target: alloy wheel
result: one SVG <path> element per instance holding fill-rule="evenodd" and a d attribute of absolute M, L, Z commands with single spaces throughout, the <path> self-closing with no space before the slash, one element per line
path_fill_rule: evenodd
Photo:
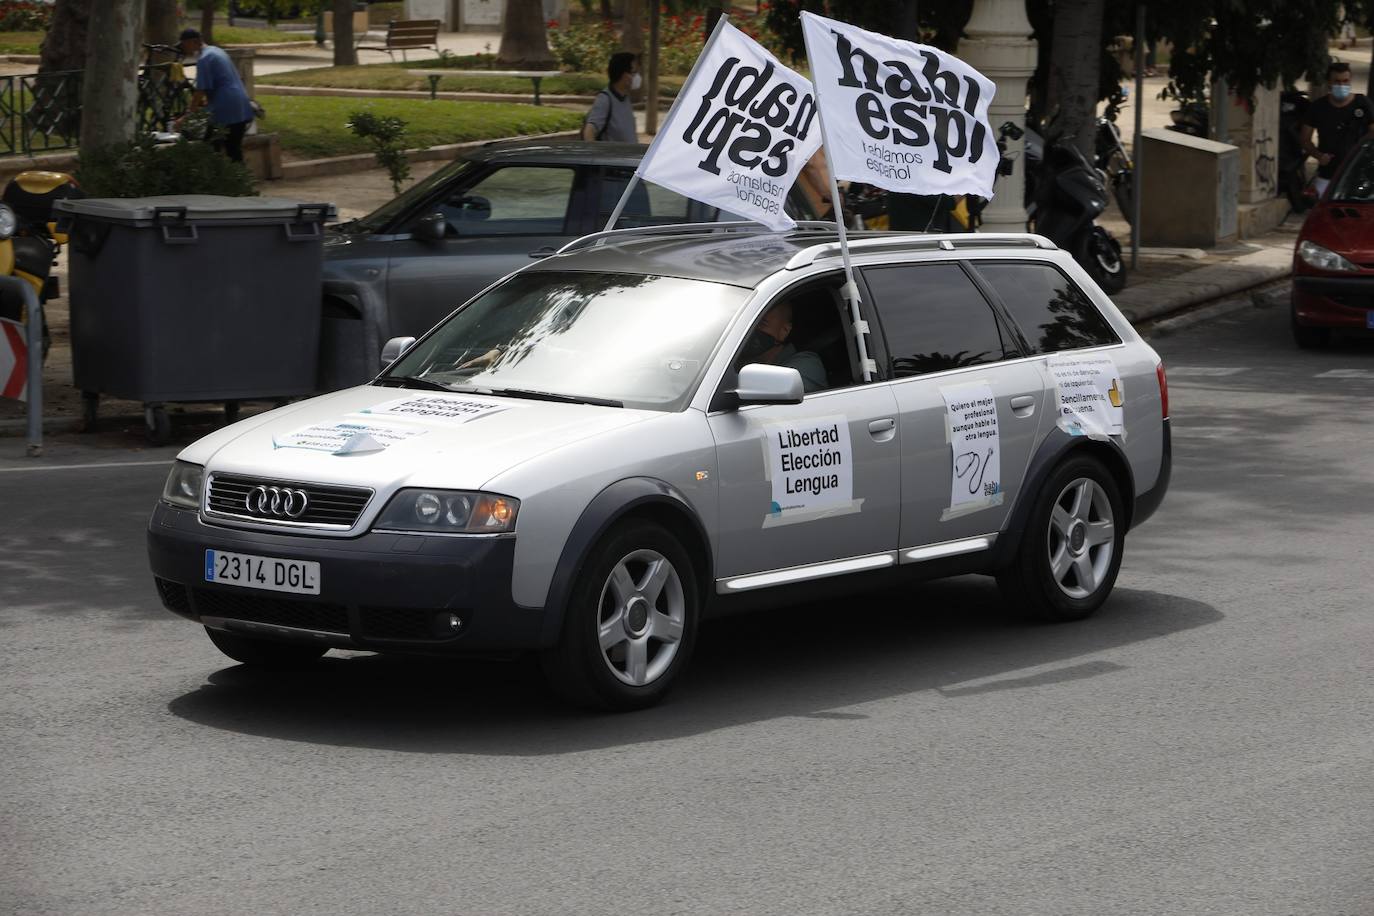
<path fill-rule="evenodd" d="M 1110 570 L 1115 548 L 1115 523 L 1111 503 L 1106 490 L 1092 478 L 1080 477 L 1066 485 L 1053 504 L 1048 528 L 1047 549 L 1050 573 L 1058 588 L 1070 598 L 1081 599 L 1093 594 L 1106 578 Z"/>
<path fill-rule="evenodd" d="M 603 660 L 617 679 L 626 684 L 639 687 L 653 682 L 668 670 L 681 645 L 684 630 L 686 602 L 682 583 L 674 566 L 665 556 L 652 549 L 638 549 L 626 555 L 612 568 L 601 591 L 598 619 L 598 640 Z"/>

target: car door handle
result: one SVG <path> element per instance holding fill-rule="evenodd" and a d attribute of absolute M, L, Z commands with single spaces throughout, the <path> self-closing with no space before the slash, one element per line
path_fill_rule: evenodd
<path fill-rule="evenodd" d="M 558 250 L 551 246 L 546 246 L 529 252 L 529 257 L 533 259 L 540 259 L 552 256 Z"/>
<path fill-rule="evenodd" d="M 1024 418 L 1033 415 L 1036 402 L 1036 397 L 1029 395 L 1013 397 L 1010 401 L 1010 406 L 1015 416 Z"/>
<path fill-rule="evenodd" d="M 871 436 L 877 441 L 884 442 L 893 438 L 896 424 L 894 418 L 883 418 L 875 420 L 869 422 L 868 427 Z"/>

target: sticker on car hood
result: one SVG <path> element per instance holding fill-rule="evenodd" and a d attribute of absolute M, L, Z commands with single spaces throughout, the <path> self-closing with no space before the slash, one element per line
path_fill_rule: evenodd
<path fill-rule="evenodd" d="M 437 394 L 411 396 L 356 411 L 360 414 L 404 417 L 431 420 L 443 420 L 464 423 L 508 409 L 509 405 L 491 401 Z"/>
<path fill-rule="evenodd" d="M 1048 359 L 1047 366 L 1056 382 L 1057 423 L 1065 432 L 1105 441 L 1112 435 L 1124 436 L 1124 389 L 1118 368 L 1110 356 L 1055 356 Z"/>
<path fill-rule="evenodd" d="M 426 430 L 367 423 L 341 422 L 312 425 L 282 436 L 273 436 L 273 449 L 299 449 L 322 452 L 338 456 L 371 454 L 383 451 L 391 445 L 425 434 Z"/>

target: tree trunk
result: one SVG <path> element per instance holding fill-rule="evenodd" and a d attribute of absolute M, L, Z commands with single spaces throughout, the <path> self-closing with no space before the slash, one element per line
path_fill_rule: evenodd
<path fill-rule="evenodd" d="M 214 0 L 202 0 L 200 31 L 201 32 L 203 41 L 207 44 L 213 43 L 213 30 L 215 18 L 215 5 Z"/>
<path fill-rule="evenodd" d="M 558 69 L 557 64 L 548 46 L 546 28 L 541 0 L 506 0 L 501 42 L 497 58 L 498 65 L 521 69 Z"/>
<path fill-rule="evenodd" d="M 137 78 L 144 21 L 144 0 L 101 0 L 93 5 L 90 16 L 86 67 L 88 78 L 83 81 L 80 147 L 85 150 L 132 140 L 137 134 L 138 104 Z"/>
<path fill-rule="evenodd" d="M 177 41 L 180 30 L 179 18 L 177 14 L 177 0 L 146 0 L 145 10 L 144 43 L 174 45 Z M 176 59 L 174 53 L 160 52 L 149 57 L 153 63 L 160 63 Z"/>
<path fill-rule="evenodd" d="M 85 64 L 88 26 L 93 0 L 57 0 L 53 10 L 51 24 L 41 44 L 39 72 L 78 70 L 83 68 Z"/>
<path fill-rule="evenodd" d="M 353 18 L 354 0 L 333 0 L 333 28 L 334 50 L 333 62 L 335 66 L 352 66 L 357 64 L 357 56 L 354 40 L 352 16 Z"/>
<path fill-rule="evenodd" d="M 643 29 L 644 0 L 627 0 L 623 24 L 621 45 L 624 50 L 640 55 L 644 52 Z"/>
<path fill-rule="evenodd" d="M 600 14 L 603 21 L 608 23 L 612 22 L 614 18 L 610 0 L 600 0 Z"/>
<path fill-rule="evenodd" d="M 1098 94 L 1104 6 L 1104 0 L 1060 0 L 1055 4 L 1049 86 L 1049 110 L 1058 112 L 1054 132 L 1061 138 L 1075 145 L 1088 156 L 1092 158 Z"/>

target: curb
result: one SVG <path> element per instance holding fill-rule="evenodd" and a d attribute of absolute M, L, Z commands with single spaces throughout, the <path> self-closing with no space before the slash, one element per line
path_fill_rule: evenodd
<path fill-rule="evenodd" d="M 401 98 L 430 100 L 430 93 L 426 90 L 350 89 L 343 88 L 287 86 L 258 82 L 256 88 L 256 95 L 349 97 L 358 98 Z M 434 95 L 437 100 L 502 102 L 528 104 L 532 103 L 533 93 L 495 93 L 470 91 L 439 91 Z M 554 95 L 541 93 L 541 107 L 547 105 L 576 104 L 580 105 L 593 103 L 595 97 L 583 95 Z"/>
<path fill-rule="evenodd" d="M 1291 273 L 1292 252 L 1288 249 L 1274 248 L 1254 252 L 1229 263 L 1199 268 L 1180 277 L 1150 282 L 1134 289 L 1128 289 L 1112 297 L 1116 305 L 1133 324 L 1141 324 L 1199 303 L 1230 296 L 1287 276 Z"/>
<path fill-rule="evenodd" d="M 342 156 L 283 163 L 281 179 L 297 179 L 337 175 L 369 170 L 378 167 L 373 153 L 360 153 Z M 558 140 L 575 139 L 577 134 L 574 130 L 555 133 L 470 141 L 404 151 L 409 162 L 438 161 L 454 159 L 463 151 L 480 147 L 490 143 L 511 140 Z"/>

